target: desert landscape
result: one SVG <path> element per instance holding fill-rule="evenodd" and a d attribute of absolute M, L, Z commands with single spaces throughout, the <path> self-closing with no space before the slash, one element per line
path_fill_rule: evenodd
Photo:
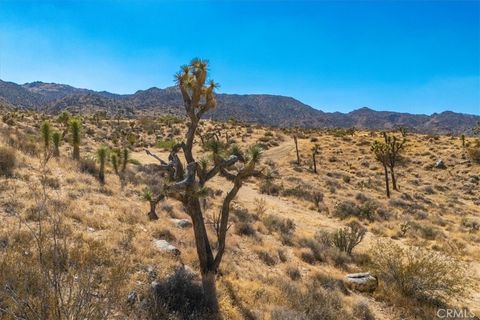
<path fill-rule="evenodd" d="M 0 320 L 480 320 L 480 1 L 476 0 L 315 0 L 187 1 L 147 0 L 0 0 Z"/>
<path fill-rule="evenodd" d="M 434 319 L 440 310 L 461 310 L 454 316 L 474 318 L 480 311 L 480 192 L 480 144 L 476 126 L 466 135 L 415 134 L 401 127 L 387 131 L 346 128 L 275 127 L 236 121 L 215 121 L 204 118 L 216 107 L 215 83 L 207 83 L 207 61 L 194 60 L 177 74 L 177 85 L 183 95 L 184 113 L 156 115 L 147 111 L 122 117 L 115 113 L 83 112 L 38 112 L 5 103 L 2 107 L 0 159 L 1 188 L 0 199 L 0 319 Z"/>

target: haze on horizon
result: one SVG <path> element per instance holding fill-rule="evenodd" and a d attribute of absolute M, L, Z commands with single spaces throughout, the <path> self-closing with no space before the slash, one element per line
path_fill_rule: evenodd
<path fill-rule="evenodd" d="M 347 112 L 367 105 L 373 109 L 426 114 L 448 110 L 480 115 L 480 1 L 471 1 L 305 2 L 240 2 L 204 1 L 199 2 L 129 1 L 95 1 L 76 2 L 54 1 L 1 1 L 0 5 L 0 79 L 20 83 L 36 81 L 63 83 L 78 87 L 117 93 L 130 93 L 155 86 L 162 88 L 173 85 L 173 75 L 183 63 L 196 56 L 210 59 L 213 78 L 222 85 L 219 92 L 244 94 L 251 93 L 276 94 L 290 96 L 321 110 Z"/>

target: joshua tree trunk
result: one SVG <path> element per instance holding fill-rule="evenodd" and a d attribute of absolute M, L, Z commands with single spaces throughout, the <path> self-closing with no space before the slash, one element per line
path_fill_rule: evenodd
<path fill-rule="evenodd" d="M 105 184 L 105 177 L 104 164 L 102 164 L 100 165 L 99 174 L 99 180 L 102 185 Z"/>
<path fill-rule="evenodd" d="M 80 152 L 79 147 L 78 145 L 74 145 L 73 148 L 73 159 L 75 160 L 79 160 L 80 158 Z"/>
<path fill-rule="evenodd" d="M 209 272 L 202 275 L 202 283 L 204 294 L 205 303 L 210 307 L 211 312 L 216 318 L 220 318 L 219 315 L 219 308 L 217 296 L 216 283 L 216 274 L 213 272 Z"/>
<path fill-rule="evenodd" d="M 387 166 L 385 164 L 384 166 L 384 171 L 386 187 L 386 193 L 388 198 L 390 198 L 390 193 L 389 182 Z"/>
<path fill-rule="evenodd" d="M 390 169 L 391 173 L 391 177 L 393 189 L 397 191 L 398 190 L 397 188 L 396 179 L 393 167 L 391 168 Z"/>
<path fill-rule="evenodd" d="M 298 145 L 297 136 L 294 136 L 294 139 L 296 151 L 297 160 L 297 164 L 300 165 L 300 158 L 299 154 Z"/>
<path fill-rule="evenodd" d="M 312 154 L 313 162 L 313 169 L 314 173 L 317 173 L 316 161 L 316 157 L 315 153 Z"/>
<path fill-rule="evenodd" d="M 150 210 L 148 214 L 149 220 L 157 220 L 159 219 L 157 213 L 156 215 L 156 210 L 157 200 L 152 200 L 148 203 L 150 203 Z"/>

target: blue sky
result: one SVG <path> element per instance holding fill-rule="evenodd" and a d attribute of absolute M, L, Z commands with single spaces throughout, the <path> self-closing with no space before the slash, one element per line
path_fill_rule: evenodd
<path fill-rule="evenodd" d="M 210 59 L 212 77 L 222 85 L 218 92 L 237 93 L 266 93 L 292 96 L 320 110 L 345 112 L 365 106 L 375 109 L 427 114 L 449 110 L 480 115 L 480 1 L 336 1 L 281 2 L 173 1 L 0 1 L 0 79 L 22 83 L 37 80 L 70 84 L 75 86 L 121 93 L 130 93 L 153 86 L 162 87 L 171 86 L 178 67 L 196 56 Z"/>

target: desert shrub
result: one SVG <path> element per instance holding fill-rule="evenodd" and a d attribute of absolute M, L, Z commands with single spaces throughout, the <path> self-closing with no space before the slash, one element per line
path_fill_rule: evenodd
<path fill-rule="evenodd" d="M 286 271 L 286 272 L 290 279 L 295 281 L 300 279 L 301 278 L 301 274 L 299 269 L 298 268 L 298 267 L 293 266 L 289 266 Z"/>
<path fill-rule="evenodd" d="M 420 236 L 425 239 L 430 240 L 434 240 L 444 235 L 443 234 L 443 233 L 439 228 L 429 224 L 413 222 L 410 222 L 410 226 L 413 231 Z"/>
<path fill-rule="evenodd" d="M 437 252 L 417 247 L 404 247 L 396 244 L 391 241 L 380 241 L 370 250 L 371 260 L 371 269 L 378 277 L 382 279 L 384 284 L 392 290 L 400 292 L 405 297 L 426 301 L 447 301 L 451 298 L 460 299 L 468 294 L 469 288 L 468 274 L 466 265 L 457 259 L 441 254 Z"/>
<path fill-rule="evenodd" d="M 324 288 L 316 281 L 312 281 L 304 288 L 289 282 L 282 283 L 281 290 L 286 302 L 282 312 L 277 311 L 271 313 L 271 318 L 275 320 L 286 319 L 306 319 L 339 320 L 350 319 L 351 316 L 344 306 L 341 296 L 336 290 L 328 290 Z"/>
<path fill-rule="evenodd" d="M 376 211 L 378 208 L 378 204 L 372 200 L 368 200 L 358 205 L 351 201 L 347 200 L 340 203 L 335 206 L 334 211 L 334 215 L 342 219 L 350 217 L 356 217 L 360 219 L 366 219 L 371 221 L 375 219 Z"/>
<path fill-rule="evenodd" d="M 334 233 L 333 238 L 333 242 L 336 247 L 340 250 L 350 255 L 355 246 L 357 246 L 363 239 L 365 235 L 367 230 L 360 223 L 356 221 L 351 221 L 347 227 L 339 229 Z"/>
<path fill-rule="evenodd" d="M 126 265 L 121 256 L 117 255 L 109 250 L 99 241 L 82 239 L 82 241 L 74 240 L 70 229 L 62 222 L 61 215 L 56 212 L 48 205 L 38 207 L 49 211 L 48 219 L 32 225 L 28 231 L 17 230 L 10 238 L 9 244 L 0 253 L 0 315 L 4 319 L 70 319 L 74 320 L 89 319 L 110 319 L 115 305 L 121 298 L 121 291 L 126 279 Z"/>
<path fill-rule="evenodd" d="M 83 173 L 87 173 L 94 176 L 98 176 L 98 169 L 97 169 L 95 160 L 91 159 L 83 158 L 81 158 L 78 163 L 79 170 Z"/>
<path fill-rule="evenodd" d="M 8 177 L 13 175 L 14 170 L 16 165 L 16 157 L 15 150 L 11 148 L 7 147 L 0 147 L 0 175 Z"/>
<path fill-rule="evenodd" d="M 195 274 L 183 268 L 179 268 L 168 277 L 160 281 L 153 281 L 152 288 L 147 295 L 145 301 L 142 301 L 142 309 L 146 310 L 148 315 L 148 319 L 189 319 L 193 320 L 208 319 L 212 318 L 208 313 L 204 302 L 203 293 L 201 282 L 197 280 Z"/>
<path fill-rule="evenodd" d="M 277 232 L 281 234 L 292 234 L 295 230 L 296 226 L 293 220 L 287 218 L 283 218 L 276 215 L 270 214 L 268 215 L 267 215 L 263 218 L 263 222 L 266 228 L 271 232 Z"/>
<path fill-rule="evenodd" d="M 475 144 L 476 145 L 474 145 L 467 149 L 467 152 L 470 159 L 475 163 L 480 164 L 480 140 L 477 140 Z"/>
<path fill-rule="evenodd" d="M 268 266 L 273 266 L 277 264 L 278 263 L 277 259 L 273 256 L 267 251 L 263 250 L 260 250 L 256 252 L 258 257 L 262 260 L 262 262 Z"/>
<path fill-rule="evenodd" d="M 164 228 L 158 228 L 153 231 L 152 236 L 157 239 L 162 239 L 171 242 L 171 241 L 175 241 L 176 239 L 175 235 L 168 229 Z"/>
<path fill-rule="evenodd" d="M 356 302 L 353 306 L 352 308 L 353 314 L 357 319 L 362 320 L 375 320 L 375 318 L 370 309 L 367 301 L 363 301 Z"/>
<path fill-rule="evenodd" d="M 239 235 L 246 236 L 254 236 L 256 233 L 256 231 L 250 223 L 246 222 L 240 222 L 236 224 L 235 225 L 235 233 Z"/>
<path fill-rule="evenodd" d="M 317 261 L 316 257 L 315 256 L 311 250 L 303 250 L 300 254 L 300 256 L 301 260 L 309 264 L 314 265 Z"/>
<path fill-rule="evenodd" d="M 166 150 L 171 150 L 176 143 L 177 143 L 174 139 L 170 139 L 164 140 L 161 139 L 157 141 L 156 146 L 158 148 Z"/>

